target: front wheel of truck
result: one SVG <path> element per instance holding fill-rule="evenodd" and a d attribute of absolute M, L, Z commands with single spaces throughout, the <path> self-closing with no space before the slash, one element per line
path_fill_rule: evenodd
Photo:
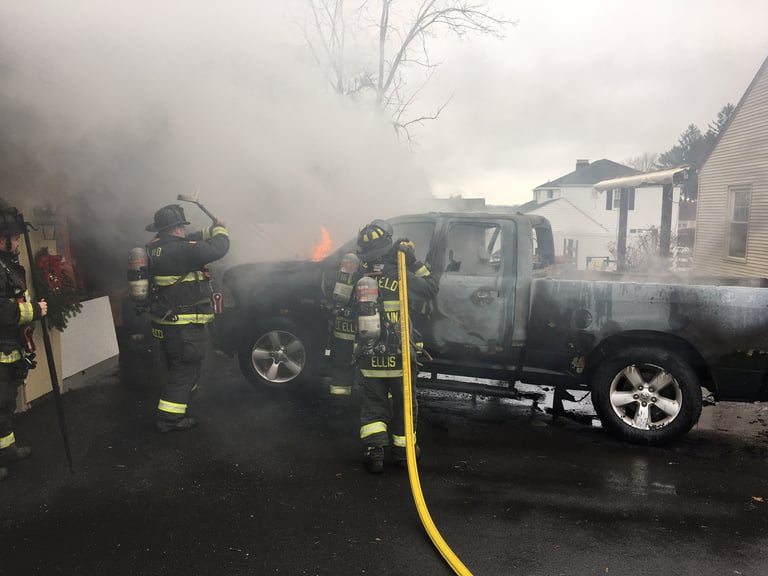
<path fill-rule="evenodd" d="M 241 371 L 249 382 L 273 388 L 293 388 L 306 382 L 311 364 L 310 346 L 305 336 L 295 324 L 285 319 L 275 319 L 249 335 L 238 348 L 238 360 Z"/>
<path fill-rule="evenodd" d="M 660 445 L 674 441 L 685 435 L 698 421 L 702 407 L 702 396 L 700 383 L 695 372 L 685 358 L 675 352 L 652 347 L 644 347 L 624 350 L 602 362 L 595 372 L 592 382 L 592 396 L 594 407 L 605 429 L 621 439 L 637 444 Z"/>

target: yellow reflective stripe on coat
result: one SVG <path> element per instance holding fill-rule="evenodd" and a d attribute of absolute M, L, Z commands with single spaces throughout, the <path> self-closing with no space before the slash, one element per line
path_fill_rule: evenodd
<path fill-rule="evenodd" d="M 176 316 L 177 320 L 173 321 L 155 317 L 152 317 L 152 322 L 157 324 L 164 325 L 196 324 L 206 324 L 211 322 L 215 319 L 213 314 L 178 314 Z"/>
<path fill-rule="evenodd" d="M 384 312 L 394 312 L 400 310 L 400 305 L 399 300 L 384 300 L 382 306 Z"/>
<path fill-rule="evenodd" d="M 387 433 L 387 426 L 385 422 L 381 421 L 371 423 L 360 427 L 360 438 L 363 439 L 378 433 Z"/>
<path fill-rule="evenodd" d="M 216 235 L 221 235 L 228 236 L 228 232 L 226 228 L 218 225 L 206 227 L 202 230 L 202 239 L 207 240 L 211 238 Z"/>
<path fill-rule="evenodd" d="M 154 282 L 159 287 L 165 287 L 173 285 L 179 282 L 184 282 L 203 281 L 206 279 L 202 271 L 195 271 L 187 273 L 183 278 L 179 275 L 171 276 L 154 276 Z"/>
<path fill-rule="evenodd" d="M 360 369 L 363 376 L 374 378 L 388 378 L 401 377 L 403 373 L 402 369 L 388 370 L 366 369 Z"/>
<path fill-rule="evenodd" d="M 20 350 L 15 350 L 8 353 L 0 353 L 0 363 L 14 363 L 19 361 L 23 358 Z"/>
<path fill-rule="evenodd" d="M 15 437 L 13 432 L 10 433 L 10 434 L 1 438 L 0 439 L 0 449 L 8 448 L 9 447 L 15 443 Z"/>
<path fill-rule="evenodd" d="M 185 414 L 187 408 L 186 404 L 175 403 L 160 399 L 158 406 L 158 410 L 165 412 L 176 414 Z"/>
<path fill-rule="evenodd" d="M 333 334 L 334 338 L 336 338 L 342 340 L 346 340 L 353 341 L 356 339 L 356 335 L 353 333 L 342 332 L 336 331 L 334 330 Z"/>
<path fill-rule="evenodd" d="M 430 272 L 426 265 L 423 265 L 413 273 L 419 277 L 429 276 Z"/>
<path fill-rule="evenodd" d="M 20 314 L 18 323 L 19 325 L 28 324 L 32 322 L 34 318 L 34 308 L 32 302 L 20 302 L 18 303 Z"/>

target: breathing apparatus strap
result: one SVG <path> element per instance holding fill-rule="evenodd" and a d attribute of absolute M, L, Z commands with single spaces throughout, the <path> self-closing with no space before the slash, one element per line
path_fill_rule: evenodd
<path fill-rule="evenodd" d="M 0 259 L 0 265 L 15 288 L 23 292 L 26 284 L 17 273 L 10 269 L 1 256 Z"/>

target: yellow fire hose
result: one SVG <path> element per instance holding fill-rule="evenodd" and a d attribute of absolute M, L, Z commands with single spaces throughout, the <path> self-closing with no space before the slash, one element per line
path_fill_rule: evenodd
<path fill-rule="evenodd" d="M 415 447 L 415 436 L 412 403 L 411 399 L 413 394 L 411 376 L 410 320 L 408 309 L 407 281 L 405 256 L 404 252 L 398 252 L 399 297 L 402 350 L 403 389 L 407 466 L 412 494 L 422 523 L 434 545 L 456 574 L 462 576 L 473 576 L 451 549 L 442 537 L 436 527 L 427 508 L 421 488 L 417 469 Z"/>

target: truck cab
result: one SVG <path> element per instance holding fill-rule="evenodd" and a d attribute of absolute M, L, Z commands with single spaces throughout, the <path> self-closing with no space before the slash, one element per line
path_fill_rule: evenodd
<path fill-rule="evenodd" d="M 417 258 L 425 262 L 441 285 L 435 300 L 415 305 L 412 320 L 424 337 L 425 348 L 433 358 L 424 370 L 476 377 L 514 378 L 520 368 L 520 360 L 525 341 L 532 270 L 549 266 L 554 262 L 554 246 L 549 222 L 543 217 L 518 214 L 448 213 L 424 213 L 393 218 L 389 221 L 393 228 L 393 239 L 407 238 L 415 244 Z M 327 311 L 340 261 L 344 254 L 356 249 L 355 239 L 351 239 L 320 262 L 271 262 L 243 264 L 225 271 L 224 282 L 235 303 L 217 321 L 215 329 L 217 347 L 225 352 L 238 355 L 242 371 L 249 380 L 261 384 L 283 386 L 305 382 L 317 374 L 328 339 Z M 288 358 L 292 350 L 297 351 L 294 358 Z"/>

